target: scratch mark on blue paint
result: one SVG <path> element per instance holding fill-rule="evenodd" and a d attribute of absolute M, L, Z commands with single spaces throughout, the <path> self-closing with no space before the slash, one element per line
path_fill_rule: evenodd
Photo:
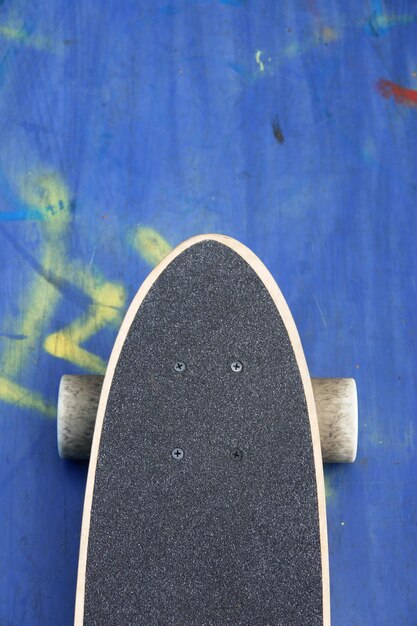
<path fill-rule="evenodd" d="M 322 320 L 325 328 L 327 328 L 327 322 L 322 310 L 322 309 L 315 294 L 313 294 L 313 298 L 316 304 Z"/>
<path fill-rule="evenodd" d="M 0 337 L 2 337 L 14 340 L 22 340 L 27 339 L 27 335 L 21 334 L 20 334 L 0 333 Z"/>

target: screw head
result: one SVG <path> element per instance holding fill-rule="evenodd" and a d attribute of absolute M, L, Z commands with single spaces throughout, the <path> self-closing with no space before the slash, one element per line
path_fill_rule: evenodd
<path fill-rule="evenodd" d="M 234 361 L 231 363 L 231 367 L 232 371 L 237 373 L 242 371 L 243 369 L 243 364 L 239 361 Z"/>
<path fill-rule="evenodd" d="M 239 461 L 242 460 L 243 456 L 243 452 L 242 450 L 238 448 L 235 448 L 231 450 L 230 455 L 231 459 L 235 461 Z"/>
<path fill-rule="evenodd" d="M 173 449 L 171 453 L 172 458 L 176 460 L 182 460 L 184 456 L 184 452 L 181 448 L 177 447 Z"/>
<path fill-rule="evenodd" d="M 174 370 L 177 372 L 184 372 L 186 368 L 186 366 L 184 362 L 177 361 L 174 365 Z"/>

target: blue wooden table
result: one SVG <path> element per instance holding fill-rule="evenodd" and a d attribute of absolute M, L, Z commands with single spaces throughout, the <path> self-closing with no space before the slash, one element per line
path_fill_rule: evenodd
<path fill-rule="evenodd" d="M 0 1 L 0 622 L 3 626 L 64 626 L 72 623 L 78 549 L 86 466 L 58 459 L 55 440 L 57 387 L 62 373 L 103 373 L 125 307 L 149 271 L 173 245 L 194 234 L 219 231 L 241 240 L 258 254 L 277 278 L 297 322 L 313 376 L 354 376 L 360 397 L 360 444 L 356 465 L 325 467 L 334 626 L 417 624 L 417 462 L 416 458 L 417 366 L 417 14 L 414 2 L 291 0 L 102 0 L 54 0 L 37 4 L 28 0 Z"/>

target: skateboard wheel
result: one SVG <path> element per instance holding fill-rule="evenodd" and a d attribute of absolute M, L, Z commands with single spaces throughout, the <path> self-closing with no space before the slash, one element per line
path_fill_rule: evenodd
<path fill-rule="evenodd" d="M 311 378 L 316 405 L 323 462 L 330 463 L 352 462 L 356 459 L 358 429 L 358 414 L 356 385 L 354 379 L 340 378 Z M 97 410 L 104 377 L 95 375 L 64 375 L 61 379 L 58 397 L 57 432 L 58 450 L 61 458 L 84 460 L 89 459 Z"/>
<path fill-rule="evenodd" d="M 321 444 L 323 462 L 332 463 L 351 463 L 356 459 L 358 432 L 358 408 L 356 384 L 354 380 L 349 378 L 312 378 L 312 384 L 316 405 Z"/>
<path fill-rule="evenodd" d="M 61 378 L 58 396 L 57 425 L 57 441 L 60 458 L 83 460 L 90 458 L 90 453 L 98 405 L 104 377 L 95 375 L 65 375 Z"/>

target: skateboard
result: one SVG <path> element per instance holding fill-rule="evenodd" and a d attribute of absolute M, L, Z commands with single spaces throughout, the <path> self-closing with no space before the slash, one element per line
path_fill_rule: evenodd
<path fill-rule="evenodd" d="M 113 348 L 105 376 L 63 376 L 58 399 L 58 449 L 63 458 L 90 458 L 82 525 L 74 625 L 263 625 L 330 625 L 329 576 L 323 462 L 353 462 L 357 451 L 357 389 L 352 379 L 311 379 L 293 318 L 277 284 L 261 261 L 243 244 L 223 235 L 201 235 L 186 241 L 171 252 L 144 281 L 127 312 Z"/>

